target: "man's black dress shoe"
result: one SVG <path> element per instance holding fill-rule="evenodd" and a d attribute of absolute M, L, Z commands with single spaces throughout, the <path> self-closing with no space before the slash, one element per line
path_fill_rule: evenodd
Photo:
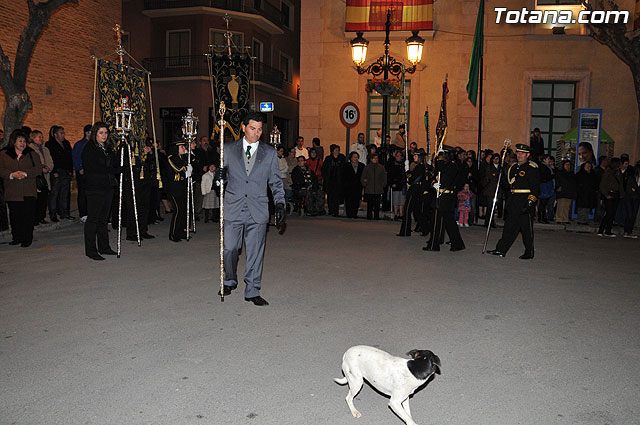
<path fill-rule="evenodd" d="M 86 254 L 87 256 L 88 257 L 94 260 L 99 260 L 97 261 L 104 260 L 104 257 L 103 257 L 98 254 Z"/>
<path fill-rule="evenodd" d="M 451 246 L 450 251 L 457 252 L 455 251 L 460 251 L 465 249 L 465 247 L 455 247 L 457 248 L 452 247 Z"/>
<path fill-rule="evenodd" d="M 150 234 L 145 232 L 141 234 L 141 238 L 146 239 L 153 239 L 156 237 Z"/>
<path fill-rule="evenodd" d="M 128 236 L 126 238 L 127 241 L 132 241 L 137 242 L 137 237 L 135 236 L 132 237 Z"/>
<path fill-rule="evenodd" d="M 437 248 L 431 248 L 427 246 L 426 246 L 422 248 L 422 250 L 427 251 L 438 252 L 440 251 L 439 247 Z"/>
<path fill-rule="evenodd" d="M 260 296 L 256 296 L 256 297 L 245 298 L 245 301 L 250 302 L 257 306 L 265 306 L 270 304 L 264 299 Z"/>
<path fill-rule="evenodd" d="M 117 255 L 117 253 L 110 248 L 108 250 L 100 251 L 99 253 L 103 255 Z"/>
<path fill-rule="evenodd" d="M 9 242 L 9 245 L 13 245 L 12 246 L 16 245 L 21 244 L 21 242 L 17 240 L 12 240 L 13 241 Z"/>
<path fill-rule="evenodd" d="M 237 288 L 237 285 L 231 286 L 224 285 L 224 296 L 227 296 L 231 294 L 231 292 Z M 222 296 L 221 292 L 219 290 L 217 295 Z"/>
<path fill-rule="evenodd" d="M 53 222 L 59 222 L 59 219 L 56 217 L 52 217 L 49 219 Z"/>
<path fill-rule="evenodd" d="M 533 254 L 530 255 L 525 253 L 525 254 L 522 255 L 518 258 L 521 259 L 526 260 L 535 258 Z"/>
<path fill-rule="evenodd" d="M 169 237 L 170 240 L 174 242 L 179 242 L 183 239 L 179 238 Z"/>
<path fill-rule="evenodd" d="M 30 241 L 26 242 L 26 241 L 21 243 L 21 247 L 26 247 L 24 248 L 31 246 L 32 242 Z"/>
<path fill-rule="evenodd" d="M 505 253 L 503 253 L 497 250 L 490 250 L 486 252 L 492 255 L 495 255 L 503 258 L 505 257 Z"/>

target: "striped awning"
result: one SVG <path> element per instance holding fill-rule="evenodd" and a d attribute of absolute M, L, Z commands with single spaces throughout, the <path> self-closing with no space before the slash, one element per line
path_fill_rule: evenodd
<path fill-rule="evenodd" d="M 390 9 L 391 12 L 391 30 L 409 31 L 412 30 L 433 30 L 433 0 L 346 0 L 346 15 L 345 32 L 368 31 L 384 31 L 387 13 Z"/>

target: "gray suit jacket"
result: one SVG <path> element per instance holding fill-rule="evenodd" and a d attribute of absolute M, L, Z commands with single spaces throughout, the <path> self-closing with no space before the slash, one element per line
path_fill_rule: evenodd
<path fill-rule="evenodd" d="M 258 148 L 255 154 L 255 162 L 249 174 L 247 175 L 245 163 L 245 155 L 243 151 L 243 141 L 241 139 L 225 145 L 224 165 L 227 170 L 227 181 L 224 200 L 225 214 L 225 221 L 237 221 L 244 206 L 246 205 L 253 220 L 257 223 L 264 224 L 268 223 L 269 217 L 267 190 L 267 186 L 271 188 L 275 204 L 285 204 L 285 196 L 282 181 L 279 176 L 278 160 L 276 150 L 269 145 L 259 142 Z"/>

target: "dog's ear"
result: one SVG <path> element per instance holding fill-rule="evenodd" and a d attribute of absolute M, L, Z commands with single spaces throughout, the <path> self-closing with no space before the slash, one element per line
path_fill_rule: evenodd
<path fill-rule="evenodd" d="M 414 349 L 405 354 L 413 359 L 417 358 L 420 354 L 420 350 Z"/>
<path fill-rule="evenodd" d="M 436 374 L 440 375 L 441 373 L 441 364 L 440 360 L 438 356 L 431 352 L 429 353 L 431 354 L 430 359 L 431 363 L 433 372 Z"/>

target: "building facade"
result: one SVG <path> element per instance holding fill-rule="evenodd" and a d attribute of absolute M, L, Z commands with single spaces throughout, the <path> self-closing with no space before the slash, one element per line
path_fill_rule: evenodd
<path fill-rule="evenodd" d="M 65 128 L 66 137 L 73 143 L 83 137 L 83 127 L 92 122 L 92 110 L 94 79 L 94 63 L 91 56 L 113 59 L 116 45 L 113 28 L 121 19 L 121 5 L 120 1 L 104 0 L 98 0 L 90 2 L 81 1 L 77 4 L 67 4 L 58 8 L 51 16 L 48 25 L 43 31 L 34 49 L 29 69 L 26 88 L 34 108 L 25 117 L 24 125 L 42 131 L 46 139 L 49 128 L 54 124 Z M 26 1 L 2 0 L 0 8 L 0 21 L 2 28 L 0 32 L 0 43 L 5 53 L 10 59 L 13 68 L 16 51 L 20 37 L 28 21 L 28 9 Z M 0 89 L 0 117 L 4 116 L 5 100 L 3 93 Z"/>
<path fill-rule="evenodd" d="M 569 1 L 531 0 L 486 0 L 485 5 L 484 77 L 482 134 L 483 148 L 499 149 L 507 136 L 515 143 L 528 142 L 531 130 L 540 127 L 549 153 L 555 153 L 556 140 L 572 127 L 571 114 L 577 108 L 602 108 L 602 126 L 615 141 L 615 154 L 629 153 L 634 161 L 640 158 L 637 105 L 631 70 L 606 47 L 593 40 L 581 25 L 570 25 L 554 31 L 551 25 L 496 23 L 496 7 L 504 7 L 509 10 L 581 7 Z M 319 137 L 324 145 L 335 142 L 344 147 L 345 128 L 340 122 L 339 109 L 346 102 L 354 102 L 362 113 L 359 122 L 351 132 L 364 132 L 370 142 L 380 124 L 381 97 L 366 93 L 365 86 L 371 75 L 358 75 L 352 61 L 349 41 L 357 34 L 344 32 L 346 3 L 327 0 L 302 0 L 300 134 L 308 138 Z M 430 137 L 432 150 L 442 93 L 442 84 L 448 76 L 448 123 L 447 144 L 476 150 L 477 146 L 478 110 L 467 98 L 466 85 L 479 0 L 436 1 L 433 6 L 433 30 L 419 33 L 426 40 L 422 59 L 415 74 L 407 74 L 407 106 L 409 139 L 425 147 L 427 140 L 423 116 L 428 107 L 430 117 Z M 368 32 L 364 35 L 370 42 L 365 67 L 383 54 L 384 32 Z M 398 31 L 391 34 L 391 55 L 400 61 L 406 57 L 405 40 L 411 33 Z M 392 138 L 403 117 L 404 108 L 397 106 L 400 99 L 391 99 L 390 125 Z M 635 0 L 619 0 L 621 10 L 630 11 L 629 31 L 633 29 Z"/>
<path fill-rule="evenodd" d="M 273 102 L 274 110 L 265 114 L 267 118 L 263 138 L 266 142 L 275 124 L 281 132 L 283 145 L 292 145 L 298 133 L 300 21 L 300 1 L 286 0 L 124 0 L 123 5 L 123 27 L 127 34 L 128 48 L 132 56 L 151 72 L 153 111 L 157 138 L 166 145 L 177 139 L 182 117 L 190 107 L 199 118 L 199 136 L 212 135 L 215 129 L 209 73 L 206 55 L 212 45 L 213 54 L 227 54 L 225 34 L 226 30 L 225 15 L 230 16 L 231 54 L 252 57 L 250 71 L 250 105 L 257 110 L 261 102 Z"/>

